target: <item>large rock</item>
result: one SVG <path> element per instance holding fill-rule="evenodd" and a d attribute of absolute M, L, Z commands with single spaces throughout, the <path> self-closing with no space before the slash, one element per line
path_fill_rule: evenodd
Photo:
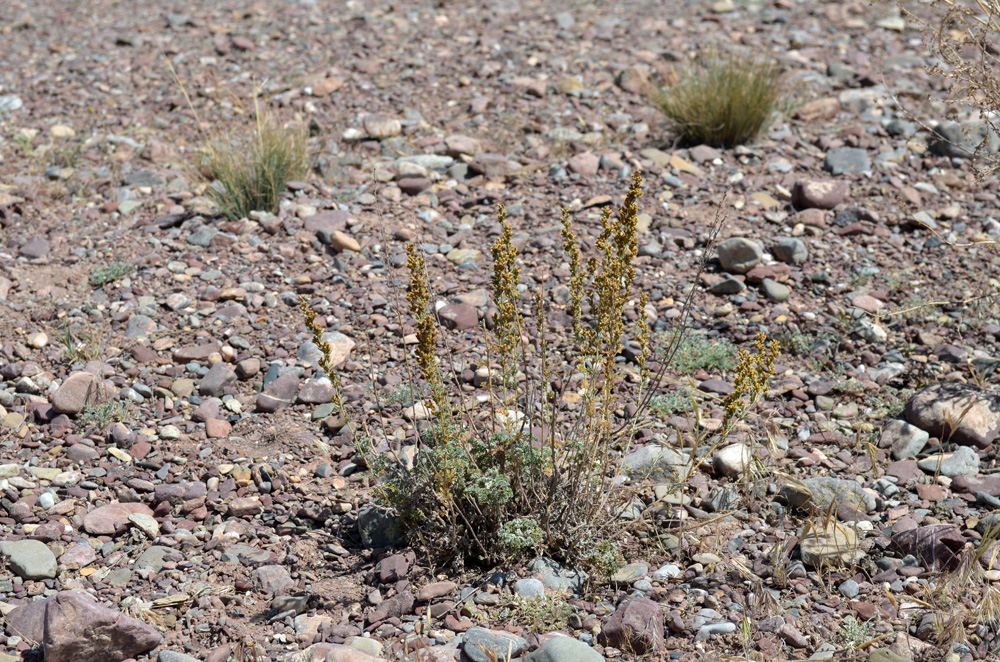
<path fill-rule="evenodd" d="M 438 311 L 438 316 L 442 325 L 446 328 L 453 330 L 462 331 L 470 329 L 478 326 L 479 320 L 477 309 L 473 305 L 462 303 L 444 305 Z"/>
<path fill-rule="evenodd" d="M 542 644 L 540 648 L 527 656 L 525 662 L 604 662 L 605 658 L 587 644 L 579 640 L 566 636 L 554 636 Z"/>
<path fill-rule="evenodd" d="M 628 651 L 639 656 L 659 651 L 664 645 L 664 616 L 659 605 L 655 602 L 646 598 L 634 598 L 622 603 L 604 627 L 598 637 L 601 644 Z"/>
<path fill-rule="evenodd" d="M 38 580 L 56 577 L 57 567 L 56 558 L 51 550 L 44 543 L 37 540 L 20 540 L 0 543 L 0 556 L 6 561 L 8 566 L 17 576 L 27 580 Z"/>
<path fill-rule="evenodd" d="M 53 409 L 59 414 L 78 414 L 83 411 L 85 407 L 97 405 L 107 402 L 114 388 L 102 382 L 98 376 L 89 372 L 75 372 L 68 377 L 52 396 Z"/>
<path fill-rule="evenodd" d="M 689 461 L 687 457 L 672 448 L 653 444 L 646 446 L 625 456 L 622 461 L 623 470 L 630 478 L 635 479 L 669 480 L 685 470 Z"/>
<path fill-rule="evenodd" d="M 62 591 L 46 601 L 43 642 L 45 662 L 78 662 L 86 660 L 99 660 L 103 662 L 121 662 L 155 648 L 161 642 L 161 636 L 154 627 L 115 610 L 101 606 L 85 594 L 68 591 Z"/>
<path fill-rule="evenodd" d="M 259 395 L 256 402 L 257 410 L 264 413 L 273 413 L 292 404 L 296 398 L 299 386 L 299 377 L 294 374 L 288 373 L 279 376 L 270 384 L 264 392 Z"/>
<path fill-rule="evenodd" d="M 226 364 L 222 362 L 218 362 L 210 368 L 199 384 L 199 394 L 203 396 L 216 397 L 220 397 L 224 394 L 226 389 L 234 385 L 237 381 L 237 377 L 234 371 Z"/>
<path fill-rule="evenodd" d="M 995 154 L 1000 150 L 1000 138 L 994 130 L 986 123 L 982 121 L 959 122 L 945 121 L 936 127 L 929 142 L 929 149 L 932 154 L 956 158 L 972 158 L 979 149 L 981 155 Z"/>
<path fill-rule="evenodd" d="M 816 477 L 792 484 L 785 484 L 779 492 L 779 497 L 785 500 L 791 507 L 803 509 L 810 507 L 820 512 L 825 512 L 834 504 L 844 504 L 866 512 L 874 510 L 876 506 L 875 496 L 867 491 L 856 481 L 831 477 Z"/>
<path fill-rule="evenodd" d="M 118 527 L 128 524 L 130 515 L 135 513 L 153 516 L 153 511 L 143 503 L 112 503 L 92 510 L 84 516 L 84 528 L 90 535 L 113 535 Z"/>
<path fill-rule="evenodd" d="M 762 261 L 763 250 L 757 242 L 741 237 L 733 237 L 719 243 L 717 247 L 718 258 L 724 270 L 733 273 L 745 274 Z"/>
<path fill-rule="evenodd" d="M 520 637 L 504 631 L 496 630 L 490 630 L 480 627 L 472 627 L 465 634 L 463 638 L 463 654 L 474 662 L 491 662 L 495 660 L 509 660 L 519 656 L 528 649 L 528 642 Z"/>
<path fill-rule="evenodd" d="M 1000 397 L 993 393 L 969 384 L 943 383 L 928 386 L 914 394 L 907 403 L 904 412 L 905 419 L 913 425 L 944 441 L 984 448 L 989 447 L 1000 433 Z"/>
<path fill-rule="evenodd" d="M 795 209 L 832 209 L 847 200 L 850 195 L 850 186 L 846 181 L 836 180 L 799 180 L 794 184 L 792 201 Z"/>

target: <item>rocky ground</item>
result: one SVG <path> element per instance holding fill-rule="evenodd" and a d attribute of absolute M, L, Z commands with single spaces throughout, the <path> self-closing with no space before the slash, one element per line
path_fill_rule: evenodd
<path fill-rule="evenodd" d="M 0 660 L 75 660 L 394 660 L 421 646 L 423 660 L 489 660 L 488 650 L 544 661 L 619 659 L 648 651 L 661 658 L 997 660 L 1000 570 L 989 535 L 1000 505 L 996 452 L 1000 399 L 990 391 L 1000 329 L 989 304 L 926 306 L 990 293 L 998 260 L 985 243 L 1000 235 L 996 178 L 975 182 L 960 125 L 975 113 L 948 100 L 919 34 L 887 5 L 859 2 L 565 2 L 334 2 L 42 3 L 8 0 L 0 6 L 0 489 L 0 606 L 6 618 Z M 405 241 L 416 241 L 426 253 L 435 299 L 452 307 L 442 317 L 442 349 L 472 394 L 485 345 L 477 325 L 489 310 L 489 247 L 497 234 L 495 203 L 506 204 L 523 261 L 522 282 L 562 305 L 559 208 L 569 208 L 586 233 L 595 234 L 601 206 L 620 201 L 635 169 L 646 176 L 638 277 L 655 310 L 654 331 L 670 331 L 690 286 L 704 287 L 691 308 L 692 353 L 723 340 L 746 348 L 761 330 L 784 343 L 770 391 L 734 441 L 769 440 L 747 485 L 745 446 L 722 449 L 676 493 L 656 441 L 676 426 L 688 446 L 719 425 L 722 409 L 704 397 L 700 421 L 685 411 L 674 379 L 663 386 L 658 415 L 621 465 L 641 490 L 652 526 L 610 582 L 589 582 L 550 563 L 451 572 L 406 549 L 389 547 L 370 496 L 373 479 L 355 453 L 355 434 L 336 420 L 297 301 L 306 296 L 331 334 L 353 419 L 405 444 L 416 436 L 403 359 L 412 320 L 396 307 Z M 644 92 L 649 81 L 671 80 L 699 47 L 739 43 L 780 60 L 792 103 L 755 144 L 730 150 L 678 147 Z M 230 222 L 206 198 L 193 158 L 205 135 L 245 116 L 256 84 L 279 112 L 310 123 L 314 174 L 291 185 L 279 214 Z M 732 390 L 733 368 L 709 362 L 686 374 L 711 395 Z M 718 204 L 728 213 L 717 255 L 695 283 Z"/>

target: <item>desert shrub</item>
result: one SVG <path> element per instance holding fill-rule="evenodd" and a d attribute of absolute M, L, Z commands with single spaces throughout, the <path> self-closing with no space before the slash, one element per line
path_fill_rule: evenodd
<path fill-rule="evenodd" d="M 719 147 L 731 147 L 749 142 L 766 128 L 773 112 L 777 109 L 782 99 L 782 92 L 779 83 L 780 70 L 776 63 L 762 57 L 747 57 L 738 53 L 721 54 L 712 50 L 697 59 L 686 74 L 677 82 L 660 89 L 654 98 L 656 103 L 683 142 L 691 145 L 704 144 Z"/>
<path fill-rule="evenodd" d="M 369 462 L 381 479 L 378 489 L 382 500 L 399 512 L 412 540 L 440 560 L 491 562 L 543 552 L 561 559 L 583 560 L 624 523 L 615 510 L 630 499 L 629 489 L 615 485 L 615 458 L 627 443 L 632 429 L 613 415 L 622 404 L 623 363 L 615 361 L 629 335 L 640 348 L 639 368 L 642 372 L 650 353 L 648 325 L 644 319 L 629 334 L 623 318 L 630 307 L 641 313 L 647 299 L 635 291 L 636 221 L 642 180 L 637 174 L 616 217 L 609 207 L 602 216 L 596 257 L 584 262 L 569 213 L 564 213 L 563 236 L 573 296 L 568 308 L 574 322 L 571 341 L 552 348 L 545 337 L 546 297 L 522 298 L 519 292 L 519 265 L 510 227 L 502 206 L 497 216 L 503 230 L 493 247 L 492 291 L 496 309 L 486 343 L 488 401 L 481 411 L 468 411 L 454 395 L 437 356 L 437 330 L 423 257 L 415 245 L 408 246 L 409 286 L 406 297 L 416 327 L 415 372 L 434 420 L 421 436 L 411 469 L 396 461 L 391 453 L 371 454 Z M 566 419 L 548 385 L 563 365 L 586 374 L 578 419 Z"/>
<path fill-rule="evenodd" d="M 251 211 L 276 212 L 287 183 L 308 173 L 307 127 L 285 125 L 255 101 L 253 125 L 242 130 L 224 132 L 209 138 L 201 152 L 202 164 L 213 179 L 207 191 L 225 215 L 234 220 L 247 217 Z"/>
<path fill-rule="evenodd" d="M 405 297 L 416 339 L 405 362 L 414 404 L 407 407 L 419 431 L 415 446 L 404 451 L 394 439 L 359 434 L 357 447 L 376 479 L 375 496 L 394 513 L 408 541 L 438 564 L 494 564 L 542 554 L 607 576 L 622 558 L 618 545 L 628 540 L 631 519 L 618 516 L 637 507 L 635 489 L 618 474 L 619 461 L 640 428 L 659 412 L 658 388 L 670 363 L 687 346 L 689 366 L 731 365 L 719 350 L 735 354 L 736 391 L 725 399 L 726 418 L 719 443 L 764 391 L 776 350 L 758 339 L 756 354 L 740 352 L 725 343 L 691 346 L 683 342 L 686 317 L 694 291 L 689 292 L 676 333 L 653 340 L 645 310 L 649 300 L 636 284 L 637 219 L 643 179 L 637 172 L 617 214 L 609 206 L 602 211 L 593 256 L 583 254 L 571 214 L 564 211 L 562 237 L 570 299 L 564 307 L 572 323 L 555 333 L 548 323 L 550 301 L 543 291 L 521 294 L 519 262 L 510 225 L 502 206 L 497 213 L 501 232 L 493 246 L 492 296 L 495 309 L 488 321 L 484 350 L 477 362 L 486 392 L 468 400 L 439 356 L 438 327 L 423 254 L 414 243 L 407 246 L 408 285 Z M 552 388 L 555 382 L 572 383 L 573 407 Z M 314 337 L 321 333 L 306 302 L 301 306 Z M 721 225 L 721 210 L 709 236 L 713 242 Z"/>

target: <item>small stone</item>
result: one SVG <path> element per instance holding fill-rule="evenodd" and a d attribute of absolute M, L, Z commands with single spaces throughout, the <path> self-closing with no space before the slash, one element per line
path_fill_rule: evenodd
<path fill-rule="evenodd" d="M 598 638 L 602 645 L 630 651 L 636 655 L 644 655 L 661 650 L 664 642 L 663 636 L 664 618 L 659 604 L 646 598 L 633 598 L 622 603 L 600 632 Z"/>
<path fill-rule="evenodd" d="M 367 115 L 364 120 L 364 128 L 370 138 L 377 140 L 383 140 L 397 136 L 402 132 L 402 123 L 397 119 L 374 115 Z"/>
<path fill-rule="evenodd" d="M 762 288 L 766 296 L 773 301 L 782 302 L 787 301 L 790 296 L 791 291 L 788 286 L 773 280 L 769 278 L 765 278 L 762 284 Z"/>
<path fill-rule="evenodd" d="M 28 346 L 36 349 L 40 349 L 44 347 L 48 344 L 48 336 L 43 332 L 38 332 L 28 335 L 25 342 Z"/>
<path fill-rule="evenodd" d="M 844 596 L 850 599 L 856 598 L 860 591 L 859 583 L 852 579 L 848 579 L 840 584 L 838 588 Z"/>
<path fill-rule="evenodd" d="M 294 374 L 284 374 L 277 377 L 257 398 L 256 405 L 258 410 L 265 413 L 272 413 L 290 405 L 294 403 L 299 385 L 299 377 Z"/>
<path fill-rule="evenodd" d="M 829 150 L 824 160 L 824 169 L 836 176 L 844 174 L 858 174 L 870 171 L 872 166 L 866 150 L 858 148 L 842 147 Z"/>
<path fill-rule="evenodd" d="M 808 260 L 808 251 L 806 245 L 801 239 L 795 238 L 782 238 L 772 247 L 771 251 L 775 258 L 783 263 L 792 264 L 799 264 Z"/>
<path fill-rule="evenodd" d="M 721 472 L 722 474 L 731 478 L 735 478 L 742 475 L 751 460 L 751 455 L 749 447 L 740 443 L 735 443 L 728 446 L 716 452 L 714 459 L 715 468 Z"/>
<path fill-rule="evenodd" d="M 619 584 L 629 584 L 646 576 L 649 569 L 648 565 L 644 563 L 630 563 L 621 567 L 613 573 L 609 579 L 612 583 Z"/>
<path fill-rule="evenodd" d="M 234 371 L 226 364 L 220 361 L 211 367 L 199 384 L 199 394 L 203 396 L 214 397 L 220 397 L 225 394 L 226 389 L 232 387 L 237 382 L 237 377 Z"/>
<path fill-rule="evenodd" d="M 864 556 L 864 552 L 859 548 L 857 534 L 853 528 L 839 524 L 831 521 L 824 531 L 814 527 L 809 532 L 799 543 L 800 556 L 803 564 L 809 567 L 816 568 L 831 564 L 836 565 L 853 562 Z"/>
<path fill-rule="evenodd" d="M 527 598 L 541 598 L 545 597 L 545 588 L 540 580 L 532 578 L 524 578 L 516 581 L 513 588 L 514 592 L 520 597 Z"/>
<path fill-rule="evenodd" d="M 597 174 L 600 162 L 599 156 L 589 152 L 575 155 L 569 159 L 568 166 L 571 171 L 584 176 L 593 176 Z"/>
<path fill-rule="evenodd" d="M 909 458 L 915 458 L 921 452 L 928 442 L 930 435 L 925 431 L 904 421 L 896 419 L 888 422 L 884 426 L 880 440 L 879 446 L 883 448 L 890 447 L 893 459 L 898 460 Z"/>
<path fill-rule="evenodd" d="M 718 244 L 717 249 L 718 257 L 723 268 L 727 271 L 733 273 L 745 274 L 761 261 L 763 252 L 759 244 L 746 238 L 738 237 L 733 237 Z"/>
<path fill-rule="evenodd" d="M 357 252 L 361 252 L 361 246 L 359 242 L 351 236 L 340 230 L 334 230 L 328 233 L 322 232 L 318 233 L 320 240 L 324 243 L 332 247 L 336 252 L 350 251 Z"/>
<path fill-rule="evenodd" d="M 816 99 L 806 102 L 795 111 L 795 118 L 801 121 L 808 122 L 832 120 L 836 117 L 840 110 L 841 104 L 837 98 L 830 97 L 828 98 Z"/>

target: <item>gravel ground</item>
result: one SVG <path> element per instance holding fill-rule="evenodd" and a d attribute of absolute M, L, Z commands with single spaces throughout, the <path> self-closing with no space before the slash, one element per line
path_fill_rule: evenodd
<path fill-rule="evenodd" d="M 543 662 L 629 658 L 648 650 L 657 659 L 967 660 L 1000 658 L 1000 567 L 990 535 L 1000 504 L 995 439 L 1000 429 L 1000 397 L 992 388 L 1000 327 L 989 297 L 958 306 L 998 287 L 992 241 L 1000 234 L 997 177 L 976 181 L 956 121 L 974 121 L 977 113 L 950 100 L 919 33 L 885 4 L 854 2 L 517 2 L 242 2 L 132 3 L 95 0 L 66 4 L 7 0 L 0 8 L 0 328 L 0 604 L 7 621 L 0 662 L 43 659 L 202 661 L 400 659 L 423 646 L 422 660 L 486 660 L 489 649 Z M 592 250 L 603 205 L 620 202 L 635 170 L 645 175 L 637 280 L 652 302 L 657 343 L 676 326 L 687 291 L 699 287 L 690 310 L 690 364 L 669 370 L 652 417 L 623 461 L 638 463 L 673 429 L 688 455 L 722 422 L 720 401 L 702 396 L 699 418 L 683 410 L 682 383 L 717 396 L 733 389 L 732 361 L 695 359 L 713 347 L 725 357 L 763 332 L 783 343 L 767 395 L 729 442 L 754 445 L 754 480 L 741 480 L 749 446 L 719 449 L 675 492 L 663 481 L 635 479 L 643 523 L 621 544 L 628 562 L 611 579 L 559 591 L 554 564 L 434 568 L 420 551 L 388 546 L 372 510 L 374 478 L 355 451 L 356 434 L 336 420 L 297 301 L 306 296 L 334 344 L 352 421 L 406 445 L 419 433 L 403 357 L 414 320 L 397 307 L 409 240 L 425 251 L 434 300 L 450 306 L 439 345 L 469 395 L 483 394 L 475 368 L 487 361 L 480 322 L 490 314 L 490 246 L 498 234 L 496 203 L 507 208 L 528 293 L 541 288 L 557 313 L 566 306 L 559 209 L 568 208 Z M 792 104 L 754 144 L 733 149 L 679 146 L 643 90 L 676 77 L 696 51 L 712 44 L 737 45 L 779 60 Z M 249 116 L 254 88 L 283 116 L 309 123 L 313 172 L 289 187 L 279 214 L 228 221 L 207 198 L 194 156 L 206 136 Z M 558 622 L 510 613 L 511 597 L 545 593 Z M 726 215 L 717 254 L 698 275 L 719 205 Z M 563 385 L 562 406 L 573 415 L 575 381 Z"/>

